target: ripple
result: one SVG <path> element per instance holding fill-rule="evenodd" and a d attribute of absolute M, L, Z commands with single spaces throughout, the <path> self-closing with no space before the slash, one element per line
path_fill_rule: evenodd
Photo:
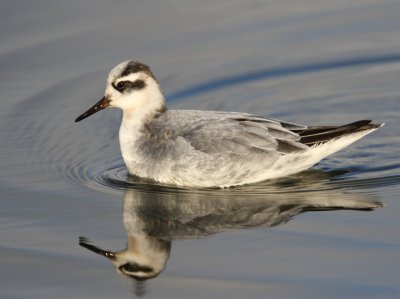
<path fill-rule="evenodd" d="M 390 175 L 392 176 L 377 177 L 362 179 L 356 179 L 344 180 L 338 179 L 337 181 L 333 180 L 332 184 L 341 188 L 356 189 L 366 189 L 375 188 L 386 187 L 394 185 L 399 185 L 400 183 L 400 175 Z"/>

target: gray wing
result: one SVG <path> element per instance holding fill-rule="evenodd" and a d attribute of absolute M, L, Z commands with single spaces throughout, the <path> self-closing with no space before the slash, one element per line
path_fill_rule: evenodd
<path fill-rule="evenodd" d="M 309 147 L 299 142 L 300 136 L 296 133 L 291 131 L 291 129 L 305 129 L 306 127 L 290 123 L 281 122 L 277 120 L 265 118 L 245 113 L 227 112 L 197 111 L 171 110 L 170 113 L 169 121 L 179 137 L 183 138 L 195 149 L 207 153 L 219 153 L 228 152 L 242 155 L 254 152 L 278 152 L 283 154 L 302 151 Z"/>

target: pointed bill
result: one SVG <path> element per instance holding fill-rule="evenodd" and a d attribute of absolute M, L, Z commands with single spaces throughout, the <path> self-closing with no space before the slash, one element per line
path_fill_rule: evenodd
<path fill-rule="evenodd" d="M 108 258 L 112 260 L 115 259 L 115 253 L 111 251 L 108 251 L 101 249 L 98 247 L 94 245 L 92 245 L 86 242 L 87 239 L 85 238 L 80 238 L 79 243 L 79 245 L 91 251 Z"/>
<path fill-rule="evenodd" d="M 95 113 L 108 107 L 109 106 L 111 101 L 105 96 L 93 106 L 85 112 L 75 119 L 75 122 L 78 122 L 86 118 Z"/>

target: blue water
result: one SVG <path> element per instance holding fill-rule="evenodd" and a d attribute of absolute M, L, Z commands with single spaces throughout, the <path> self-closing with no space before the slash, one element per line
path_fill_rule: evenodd
<path fill-rule="evenodd" d="M 2 2 L 0 13 L 0 81 L 2 93 L 0 104 L 0 264 L 0 298 L 130 298 L 141 295 L 152 298 L 397 298 L 400 294 L 399 192 L 400 180 L 399 146 L 400 92 L 400 3 L 396 1 L 231 1 L 224 3 L 209 1 L 69 1 L 65 3 L 42 0 L 34 1 Z M 150 185 L 128 176 L 119 150 L 118 131 L 121 113 L 112 109 L 105 110 L 78 124 L 73 120 L 103 96 L 107 73 L 115 64 L 132 57 L 149 64 L 158 78 L 171 108 L 240 111 L 259 114 L 305 124 L 341 124 L 365 118 L 387 123 L 384 127 L 342 151 L 324 160 L 313 169 L 288 178 L 222 190 L 211 189 L 199 190 Z M 91 246 L 120 254 L 145 243 L 164 244 L 158 254 L 146 249 L 140 259 L 153 253 L 152 260 L 166 262 L 157 277 L 141 283 L 118 273 L 109 260 L 84 247 Z"/>

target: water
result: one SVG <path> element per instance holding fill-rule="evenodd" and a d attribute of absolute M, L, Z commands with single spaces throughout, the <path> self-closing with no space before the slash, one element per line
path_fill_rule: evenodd
<path fill-rule="evenodd" d="M 2 97 L 0 104 L 0 187 L 1 193 L 0 298 L 133 298 L 135 294 L 153 298 L 398 298 L 400 294 L 398 283 L 400 275 L 398 222 L 400 181 L 399 144 L 400 94 L 398 80 L 400 73 L 400 3 L 396 1 L 264 1 L 232 1 L 224 4 L 211 1 L 70 1 L 63 3 L 44 0 L 2 3 L 0 23 L 0 69 Z M 244 111 L 307 124 L 339 124 L 366 118 L 386 123 L 385 127 L 323 161 L 312 170 L 284 179 L 223 190 L 196 190 L 147 185 L 128 176 L 119 152 L 118 131 L 120 112 L 111 109 L 101 112 L 78 124 L 73 120 L 102 96 L 107 72 L 116 64 L 129 58 L 136 58 L 151 65 L 162 85 L 170 107 L 179 108 Z M 156 259 L 161 271 L 156 278 L 139 283 L 116 274 L 110 261 L 84 248 L 90 246 L 123 254 L 127 244 L 155 245 L 143 255 Z"/>

